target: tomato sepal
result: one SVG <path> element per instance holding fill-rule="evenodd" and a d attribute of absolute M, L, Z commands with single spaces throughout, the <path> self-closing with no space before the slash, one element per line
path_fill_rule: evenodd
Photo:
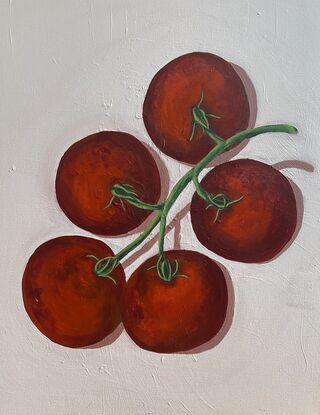
<path fill-rule="evenodd" d="M 160 254 L 156 265 L 153 266 L 148 268 L 148 270 L 156 268 L 157 270 L 158 276 L 163 280 L 167 282 L 171 282 L 174 278 L 178 277 L 189 278 L 187 275 L 183 274 L 178 274 L 179 268 L 179 263 L 177 259 L 173 260 L 173 266 L 170 261 L 162 254 L 161 256 Z"/>
<path fill-rule="evenodd" d="M 218 144 L 219 144 L 225 141 L 220 137 L 211 131 L 208 119 L 208 117 L 219 119 L 222 117 L 214 114 L 206 113 L 201 107 L 204 98 L 204 94 L 202 90 L 200 99 L 197 105 L 192 108 L 193 119 L 194 119 L 192 126 L 192 130 L 191 135 L 188 140 L 190 142 L 192 141 L 197 127 L 198 126 L 202 128 L 203 133 L 207 133 L 207 135 L 211 138 Z"/>
<path fill-rule="evenodd" d="M 95 274 L 99 277 L 108 278 L 116 285 L 117 285 L 116 279 L 111 275 L 112 271 L 119 265 L 119 261 L 117 257 L 116 256 L 112 257 L 107 257 L 100 259 L 93 255 L 87 255 L 86 257 L 90 259 L 94 259 L 96 262 L 94 269 Z"/>
<path fill-rule="evenodd" d="M 156 210 L 161 210 L 164 204 L 150 204 L 143 201 L 139 199 L 135 189 L 132 185 L 128 184 L 123 184 L 119 183 L 113 185 L 111 191 L 112 196 L 110 200 L 104 209 L 108 209 L 113 204 L 115 199 L 118 199 L 120 202 L 123 210 L 126 210 L 124 202 L 125 201 L 130 204 L 141 209 L 153 211 Z"/>

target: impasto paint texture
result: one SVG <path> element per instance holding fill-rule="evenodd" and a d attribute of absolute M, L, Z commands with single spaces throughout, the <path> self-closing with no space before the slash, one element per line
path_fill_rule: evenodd
<path fill-rule="evenodd" d="M 237 118 L 237 107 L 231 105 L 239 99 L 237 88 L 227 87 L 236 85 L 235 80 L 243 87 L 244 104 L 248 104 L 243 85 L 231 67 L 215 55 L 194 53 L 178 64 L 180 73 L 195 74 L 194 69 L 205 57 L 205 69 L 213 78 L 202 83 L 200 101 L 188 108 L 193 120 L 186 146 L 191 146 L 198 127 L 215 144 L 189 171 L 178 180 L 166 198 L 157 204 L 161 189 L 161 180 L 154 158 L 137 139 L 127 133 L 107 131 L 91 135 L 73 144 L 63 155 L 58 168 L 55 184 L 57 200 L 65 215 L 83 229 L 108 236 L 120 235 L 138 227 L 150 212 L 158 213 L 136 238 L 115 254 L 110 250 L 104 255 L 93 245 L 99 241 L 78 237 L 57 238 L 40 246 L 28 262 L 23 278 L 22 289 L 26 311 L 40 331 L 53 341 L 69 347 L 87 346 L 98 342 L 112 333 L 123 319 L 125 329 L 134 342 L 142 348 L 159 353 L 186 352 L 203 345 L 218 334 L 224 323 L 228 306 L 228 292 L 224 274 L 217 264 L 208 257 L 197 252 L 184 250 L 165 251 L 165 239 L 169 211 L 191 182 L 195 188 L 194 201 L 191 206 L 192 224 L 199 241 L 206 247 L 225 258 L 244 262 L 257 263 L 273 259 L 290 240 L 297 225 L 297 211 L 295 197 L 289 181 L 272 167 L 254 160 L 238 160 L 221 164 L 209 172 L 203 181 L 204 185 L 199 182 L 199 175 L 215 158 L 247 139 L 251 139 L 265 133 L 280 133 L 297 134 L 297 128 L 287 124 L 267 125 L 241 131 L 232 127 L 233 134 L 224 138 L 216 133 L 222 129 L 210 125 L 208 118 L 220 118 L 204 109 L 204 97 L 209 94 L 217 72 L 226 95 L 212 98 L 212 107 L 219 107 L 221 102 L 227 102 L 223 111 L 225 119 Z M 114 273 L 119 269 L 123 273 L 122 261 L 141 245 L 159 224 L 158 254 L 139 267 L 125 285 L 126 296 L 122 298 L 124 281 L 114 277 Z M 193 76 L 184 82 L 182 96 L 194 87 Z M 171 99 L 161 104 L 165 115 L 171 109 Z M 108 282 L 100 292 L 98 280 Z M 166 117 L 160 115 L 160 123 L 166 125 Z M 88 242 L 93 244 L 91 252 L 85 249 Z M 203 144 L 194 142 L 196 152 Z M 149 127 L 158 121 L 149 119 Z"/>
<path fill-rule="evenodd" d="M 318 133 L 320 98 L 319 9 L 318 1 L 240 1 L 71 0 L 67 2 L 7 0 L 0 3 L 0 49 L 3 62 L 0 78 L 0 138 L 1 256 L 0 347 L 0 413 L 8 415 L 116 415 L 231 414 L 311 415 L 320 413 L 319 317 L 320 313 L 319 246 L 319 177 L 320 143 Z"/>

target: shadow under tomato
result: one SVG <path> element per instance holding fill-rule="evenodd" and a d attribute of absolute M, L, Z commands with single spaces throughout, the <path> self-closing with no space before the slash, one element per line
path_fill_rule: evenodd
<path fill-rule="evenodd" d="M 190 203 L 177 213 L 177 214 L 167 226 L 166 229 L 165 234 L 167 234 L 174 228 L 174 249 L 180 249 L 180 237 L 181 225 L 180 220 L 187 215 L 190 209 Z M 141 248 L 136 251 L 122 263 L 123 268 L 127 267 L 134 263 L 139 257 L 150 250 L 152 246 L 156 244 L 158 240 L 159 232 L 157 232 L 151 239 L 144 244 Z"/>
<path fill-rule="evenodd" d="M 190 350 L 177 353 L 178 354 L 198 354 L 212 349 L 218 345 L 224 338 L 228 332 L 231 326 L 233 319 L 234 314 L 235 298 L 233 283 L 228 270 L 222 264 L 215 260 L 219 266 L 222 270 L 226 280 L 228 295 L 228 303 L 225 320 L 221 328 L 217 334 L 213 338 L 207 342 L 195 348 Z"/>
<path fill-rule="evenodd" d="M 314 165 L 313 167 L 310 163 L 299 160 L 287 160 L 283 161 L 273 164 L 272 167 L 278 170 L 280 170 L 288 168 L 294 168 L 308 172 L 314 172 Z"/>
<path fill-rule="evenodd" d="M 122 333 L 124 329 L 124 327 L 122 323 L 120 323 L 116 329 L 108 336 L 99 342 L 88 346 L 83 347 L 80 349 L 95 349 L 100 348 L 111 345 L 113 343 L 119 338 Z"/>
<path fill-rule="evenodd" d="M 233 63 L 231 63 L 231 64 L 233 68 L 237 73 L 241 80 L 245 88 L 249 103 L 250 118 L 249 119 L 248 128 L 252 128 L 255 126 L 257 115 L 257 97 L 255 89 L 253 84 L 250 78 L 246 72 L 243 68 Z"/>
<path fill-rule="evenodd" d="M 174 227 L 173 249 L 177 250 L 181 249 L 181 220 L 189 213 L 190 209 L 191 203 L 188 203 L 184 208 L 180 210 L 180 211 L 171 222 L 172 226 L 173 229 Z"/>
<path fill-rule="evenodd" d="M 287 177 L 287 179 L 291 185 L 293 190 L 296 201 L 297 211 L 297 224 L 294 232 L 291 238 L 287 243 L 277 255 L 271 259 L 265 262 L 266 263 L 271 262 L 276 259 L 281 255 L 292 245 L 296 238 L 301 228 L 303 220 L 304 208 L 303 195 L 300 189 L 291 179 Z M 303 170 L 307 172 L 314 172 L 314 167 L 310 164 L 306 162 L 297 160 L 286 160 L 273 164 L 272 167 L 279 171 L 283 169 L 290 168 L 295 168 Z"/>

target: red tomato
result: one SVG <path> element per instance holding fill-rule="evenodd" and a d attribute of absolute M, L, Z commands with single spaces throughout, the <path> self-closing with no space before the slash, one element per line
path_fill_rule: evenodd
<path fill-rule="evenodd" d="M 91 135 L 73 144 L 64 154 L 59 165 L 56 178 L 56 194 L 59 205 L 70 220 L 78 226 L 93 233 L 108 236 L 124 234 L 140 225 L 151 212 L 137 208 L 124 201 L 125 210 L 119 200 L 115 200 L 110 207 L 105 208 L 111 198 L 111 190 L 113 185 L 119 183 L 133 186 L 138 196 L 142 201 L 153 204 L 157 203 L 160 196 L 161 185 L 159 171 L 153 158 L 146 148 L 134 137 L 122 132 L 105 131 Z"/>
<path fill-rule="evenodd" d="M 243 196 L 242 200 L 220 212 L 215 221 L 217 210 L 213 207 L 207 208 L 208 204 L 196 194 L 193 197 L 191 205 L 191 218 L 194 231 L 200 242 L 208 249 L 228 259 L 249 263 L 260 263 L 274 258 L 285 246 L 293 236 L 297 223 L 297 211 L 296 202 L 293 190 L 288 180 L 281 173 L 270 166 L 254 160 L 242 159 L 228 162 L 220 165 L 210 171 L 201 182 L 201 186 L 208 192 L 214 194 L 225 193 L 231 201 Z"/>
<path fill-rule="evenodd" d="M 86 256 L 93 255 L 98 257 L 113 256 L 112 250 L 102 242 L 94 239 L 78 236 L 63 236 L 48 241 L 39 246 L 29 259 L 24 272 L 22 285 L 24 305 L 29 316 L 38 329 L 46 336 L 54 342 L 69 347 L 81 347 L 96 343 L 112 333 L 121 321 L 121 303 L 125 279 L 123 270 L 120 265 L 113 271 L 112 276 L 115 280 L 116 284 L 110 278 L 97 277 L 93 271 L 94 261 Z"/>
<path fill-rule="evenodd" d="M 248 127 L 249 119 L 249 104 L 244 85 L 231 64 L 219 57 L 210 53 L 194 52 L 179 57 L 170 62 L 155 75 L 151 82 L 146 95 L 143 108 L 143 117 L 146 128 L 152 140 L 161 151 L 177 160 L 188 163 L 195 164 L 209 152 L 215 145 L 212 139 L 205 134 L 199 126 L 196 130 L 193 139 L 189 141 L 191 135 L 193 122 L 192 108 L 196 106 L 203 92 L 204 97 L 201 107 L 206 113 L 210 113 L 220 118 L 208 118 L 210 128 L 219 136 L 225 139 Z"/>
<path fill-rule="evenodd" d="M 173 263 L 176 259 L 179 264 L 178 275 L 170 282 L 165 281 L 159 277 L 155 268 L 149 269 L 157 263 L 156 255 L 144 262 L 132 275 L 126 284 L 123 305 L 123 321 L 126 331 L 136 344 L 145 349 L 160 353 L 169 353 L 190 350 L 212 339 L 218 332 L 222 326 L 225 319 L 228 302 L 228 292 L 225 277 L 219 266 L 211 259 L 197 252 L 182 250 L 165 252 L 165 256 Z"/>

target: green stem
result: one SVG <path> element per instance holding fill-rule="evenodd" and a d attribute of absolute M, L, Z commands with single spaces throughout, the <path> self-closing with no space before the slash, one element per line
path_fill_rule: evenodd
<path fill-rule="evenodd" d="M 199 182 L 198 177 L 197 175 L 193 175 L 192 179 L 198 195 L 204 200 L 207 201 L 207 193 L 201 186 Z"/>
<path fill-rule="evenodd" d="M 163 204 L 155 205 L 156 206 L 161 207 L 158 213 L 146 229 L 133 241 L 123 249 L 119 253 L 115 255 L 116 260 L 119 262 L 132 251 L 140 245 L 149 235 L 152 231 L 160 222 L 159 233 L 159 239 L 158 243 L 160 256 L 164 258 L 164 242 L 167 216 L 170 209 L 182 192 L 191 181 L 195 182 L 196 190 L 201 193 L 203 191 L 198 181 L 198 177 L 202 170 L 216 157 L 235 144 L 239 143 L 244 140 L 251 138 L 264 133 L 274 133 L 276 132 L 292 134 L 296 134 L 298 130 L 294 127 L 286 124 L 281 124 L 277 125 L 268 125 L 245 130 L 236 134 L 228 139 L 218 144 L 201 160 L 182 177 L 176 184 Z"/>
<path fill-rule="evenodd" d="M 258 135 L 265 133 L 273 133 L 278 132 L 292 134 L 296 134 L 298 130 L 294 127 L 286 124 L 279 124 L 277 125 L 269 125 L 265 126 L 257 127 L 253 129 L 248 129 L 238 133 L 228 139 L 223 143 L 220 144 L 215 147 L 196 165 L 192 169 L 195 175 L 199 175 L 201 171 L 205 168 L 207 164 L 211 162 L 215 157 L 235 144 L 239 143 L 246 139 L 252 138 Z"/>
<path fill-rule="evenodd" d="M 161 210 L 164 204 L 150 204 L 139 199 L 135 190 L 133 186 L 129 184 L 118 183 L 113 185 L 111 190 L 112 196 L 109 202 L 106 206 L 105 209 L 109 208 L 113 203 L 116 198 L 119 199 L 122 205 L 123 209 L 126 209 L 123 202 L 124 200 L 134 206 L 144 210 Z"/>
<path fill-rule="evenodd" d="M 139 199 L 135 198 L 125 199 L 127 202 L 136 207 L 145 210 L 150 210 L 152 211 L 157 210 L 161 210 L 163 207 L 163 203 L 159 204 L 149 204 L 144 202 Z"/>
<path fill-rule="evenodd" d="M 152 231 L 158 224 L 160 222 L 161 216 L 161 212 L 159 212 L 154 218 L 149 225 L 140 235 L 124 248 L 115 255 L 119 262 L 120 261 L 126 256 L 143 242 L 149 235 Z"/>
<path fill-rule="evenodd" d="M 215 143 L 219 145 L 220 144 L 225 143 L 225 141 L 214 133 L 213 131 L 208 128 L 204 128 L 205 133 L 212 139 L 216 142 Z"/>
<path fill-rule="evenodd" d="M 297 129 L 292 126 L 284 124 L 277 125 L 268 125 L 245 130 L 235 135 L 215 146 L 205 157 L 180 179 L 174 187 L 164 203 L 160 223 L 160 228 L 158 246 L 159 244 L 159 255 L 163 255 L 164 249 L 164 240 L 167 214 L 174 203 L 184 189 L 193 178 L 197 179 L 202 170 L 216 157 L 233 145 L 242 141 L 245 139 L 251 138 L 260 134 L 274 132 L 279 132 L 291 134 L 297 133 Z"/>
<path fill-rule="evenodd" d="M 184 175 L 176 184 L 171 191 L 169 195 L 164 203 L 160 219 L 159 238 L 158 247 L 159 245 L 159 254 L 163 256 L 164 248 L 164 240 L 166 225 L 166 221 L 167 215 L 170 209 L 182 192 L 190 182 L 192 178 L 192 169 Z"/>
<path fill-rule="evenodd" d="M 228 196 L 222 193 L 218 194 L 211 194 L 205 191 L 200 184 L 197 176 L 193 174 L 192 180 L 194 184 L 197 194 L 210 205 L 214 206 L 218 209 L 223 209 L 228 206 L 229 201 L 228 200 Z"/>

